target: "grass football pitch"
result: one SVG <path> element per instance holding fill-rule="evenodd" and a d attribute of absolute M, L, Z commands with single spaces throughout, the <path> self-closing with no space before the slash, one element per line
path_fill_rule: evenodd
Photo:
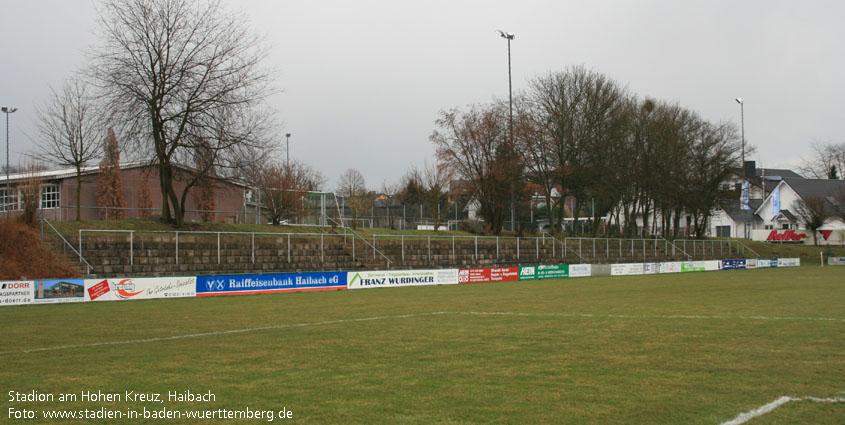
<path fill-rule="evenodd" d="M 588 278 L 445 286 L 10 307 L 0 307 L 0 423 L 198 423 L 219 424 L 298 423 L 401 424 L 472 424 L 477 423 L 548 424 L 842 424 L 845 414 L 845 268 L 815 267 L 622 277 Z M 45 415 L 78 415 L 76 419 L 48 419 Z M 206 419 L 191 419 L 186 415 L 207 415 Z"/>

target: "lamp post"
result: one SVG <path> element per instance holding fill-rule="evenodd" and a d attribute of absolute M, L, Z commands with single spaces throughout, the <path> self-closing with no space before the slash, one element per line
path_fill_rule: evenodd
<path fill-rule="evenodd" d="M 6 114 L 6 190 L 3 208 L 6 210 L 6 218 L 9 219 L 10 210 L 8 205 L 11 194 L 10 189 L 10 180 L 9 176 L 10 172 L 9 157 L 9 114 L 16 112 L 18 108 L 2 106 L 0 110 L 1 111 Z"/>
<path fill-rule="evenodd" d="M 501 37 L 507 40 L 508 50 L 508 68 L 509 90 L 509 138 L 510 148 L 513 149 L 513 126 L 512 103 L 512 85 L 511 62 L 511 42 L 516 36 L 512 33 L 505 32 L 501 30 L 497 30 Z M 514 231 L 515 225 L 515 208 L 513 199 L 514 195 L 512 189 L 511 194 L 511 231 Z"/>
<path fill-rule="evenodd" d="M 740 104 L 741 108 L 741 129 L 742 151 L 742 162 L 743 174 L 744 176 L 745 158 L 745 151 L 744 128 L 744 103 L 742 98 L 735 98 L 736 102 Z"/>
<path fill-rule="evenodd" d="M 291 134 L 292 133 L 286 133 L 286 164 L 289 168 L 289 141 Z"/>
<path fill-rule="evenodd" d="M 742 181 L 743 181 L 741 197 L 740 208 L 744 210 L 750 209 L 751 208 L 747 205 L 746 196 L 747 191 L 750 191 L 747 178 L 748 178 L 745 163 L 745 150 L 744 127 L 744 103 L 742 98 L 735 98 L 735 101 L 741 106 L 741 165 Z M 746 218 L 743 222 L 744 237 L 748 239 L 748 223 Z"/>

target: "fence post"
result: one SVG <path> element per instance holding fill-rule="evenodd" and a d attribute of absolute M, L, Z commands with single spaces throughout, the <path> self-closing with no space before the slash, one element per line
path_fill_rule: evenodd
<path fill-rule="evenodd" d="M 79 262 L 82 262 L 82 229 L 80 229 L 79 232 L 78 242 L 79 248 L 78 252 L 79 254 Z"/>
<path fill-rule="evenodd" d="M 357 260 L 356 259 L 355 246 L 355 240 L 353 237 L 352 242 L 352 249 L 353 261 Z"/>
<path fill-rule="evenodd" d="M 499 254 L 500 256 L 499 249 L 499 238 L 497 235 L 496 240 L 496 254 L 497 252 L 496 258 L 498 262 L 499 259 Z"/>
<path fill-rule="evenodd" d="M 455 238 L 453 235 L 452 242 L 452 258 L 453 262 L 456 261 L 455 254 Z"/>
<path fill-rule="evenodd" d="M 221 249 L 220 238 L 221 237 L 220 232 L 217 232 L 217 256 L 218 264 L 220 264 L 220 253 Z"/>
<path fill-rule="evenodd" d="M 321 234 L 321 262 L 325 263 L 324 246 L 324 234 Z"/>
<path fill-rule="evenodd" d="M 518 237 L 516 238 L 517 252 L 517 259 L 519 262 L 520 258 L 520 238 Z"/>
<path fill-rule="evenodd" d="M 478 238 L 479 237 L 475 236 L 475 261 L 478 262 Z"/>
<path fill-rule="evenodd" d="M 287 251 L 288 263 L 291 263 L 291 246 L 290 239 L 291 235 L 289 233 L 287 236 Z"/>
<path fill-rule="evenodd" d="M 404 247 L 405 249 L 404 240 L 404 235 L 402 235 L 401 238 L 401 256 L 403 264 L 405 263 L 405 256 Z"/>
<path fill-rule="evenodd" d="M 373 235 L 373 257 L 375 260 L 376 256 L 376 235 Z"/>
<path fill-rule="evenodd" d="M 539 259 L 539 238 L 537 238 L 536 240 L 535 238 L 536 246 L 536 258 Z"/>
<path fill-rule="evenodd" d="M 130 231 L 130 266 L 134 266 L 134 231 Z"/>
<path fill-rule="evenodd" d="M 252 262 L 254 265 L 255 261 L 255 232 L 252 232 Z"/>
<path fill-rule="evenodd" d="M 431 243 L 431 237 L 429 236 L 427 237 L 428 253 L 428 262 L 431 263 L 431 246 L 430 241 Z"/>
<path fill-rule="evenodd" d="M 176 231 L 175 238 L 175 255 L 176 265 L 180 264 L 179 263 L 179 233 L 180 232 Z"/>

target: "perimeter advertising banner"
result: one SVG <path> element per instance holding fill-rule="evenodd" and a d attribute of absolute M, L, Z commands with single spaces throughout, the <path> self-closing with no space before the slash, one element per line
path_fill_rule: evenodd
<path fill-rule="evenodd" d="M 733 270 L 746 269 L 746 259 L 729 259 L 727 260 L 722 260 L 721 269 L 724 270 Z"/>
<path fill-rule="evenodd" d="M 66 279 L 62 280 L 39 280 L 35 281 L 34 303 L 55 303 L 78 302 L 86 301 L 84 279 Z"/>
<path fill-rule="evenodd" d="M 33 301 L 35 282 L 33 281 L 0 281 L 0 306 L 29 304 Z"/>
<path fill-rule="evenodd" d="M 422 286 L 435 285 L 447 285 L 458 284 L 458 269 L 429 269 L 431 270 L 377 271 L 349 272 L 347 276 L 347 285 L 348 289 L 359 289 L 392 287 Z"/>
<path fill-rule="evenodd" d="M 590 277 L 592 274 L 592 264 L 569 264 L 569 277 Z"/>
<path fill-rule="evenodd" d="M 682 272 L 682 262 L 664 262 L 660 264 L 660 273 L 678 273 Z"/>
<path fill-rule="evenodd" d="M 644 273 L 644 267 L 642 263 L 625 263 L 621 264 L 611 264 L 611 276 L 634 275 L 640 275 Z"/>
<path fill-rule="evenodd" d="M 661 271 L 661 263 L 644 263 L 643 266 L 643 274 L 659 274 Z"/>
<path fill-rule="evenodd" d="M 85 287 L 85 299 L 92 301 L 106 301 L 140 299 L 191 297 L 197 296 L 197 278 L 193 276 L 144 278 L 85 279 L 84 283 Z"/>
<path fill-rule="evenodd" d="M 681 270 L 682 272 L 705 271 L 715 271 L 720 270 L 722 264 L 720 260 L 710 260 L 706 261 L 689 261 L 683 262 Z"/>
<path fill-rule="evenodd" d="M 775 259 L 762 259 L 762 258 L 756 260 L 756 268 L 774 268 L 778 267 L 778 261 L 775 257 Z"/>
<path fill-rule="evenodd" d="M 778 259 L 777 260 L 777 267 L 795 267 L 800 266 L 800 259 L 798 258 L 780 258 Z"/>
<path fill-rule="evenodd" d="M 754 259 L 746 259 L 746 269 L 754 269 L 758 268 L 757 264 L 757 260 L 756 258 Z"/>
<path fill-rule="evenodd" d="M 317 290 L 330 290 L 347 289 L 347 272 L 315 272 L 313 273 L 286 274 L 200 276 L 196 278 L 196 296 L 203 296 L 271 293 L 284 292 L 293 292 Z"/>
<path fill-rule="evenodd" d="M 530 266 L 520 267 L 519 280 L 547 279 L 558 278 L 565 278 L 569 276 L 569 265 L 539 265 L 537 266 Z"/>
<path fill-rule="evenodd" d="M 481 283 L 488 282 L 511 281 L 515 281 L 519 280 L 519 275 L 520 271 L 519 267 L 497 267 L 495 268 L 484 268 L 460 269 L 458 277 L 459 283 Z"/>

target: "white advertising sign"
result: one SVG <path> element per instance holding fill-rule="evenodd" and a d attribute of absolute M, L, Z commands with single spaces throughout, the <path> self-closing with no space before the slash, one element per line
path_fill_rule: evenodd
<path fill-rule="evenodd" d="M 569 264 L 569 277 L 590 277 L 592 268 L 590 264 Z"/>
<path fill-rule="evenodd" d="M 643 274 L 657 274 L 661 272 L 661 263 L 644 263 L 643 266 Z"/>
<path fill-rule="evenodd" d="M 196 297 L 196 276 L 189 277 L 136 278 L 90 279 L 85 279 L 85 299 L 93 301 L 127 300 L 132 299 L 168 298 L 185 297 Z"/>
<path fill-rule="evenodd" d="M 721 264 L 722 266 L 721 260 L 710 260 L 706 261 L 703 261 L 704 265 L 704 270 L 707 271 L 717 271 L 721 269 Z"/>
<path fill-rule="evenodd" d="M 373 271 L 351 272 L 347 272 L 348 285 L 348 289 L 360 289 L 386 287 L 420 286 L 433 285 L 445 285 L 458 284 L 458 269 L 432 269 L 430 270 L 414 270 L 394 271 L 390 270 L 380 271 Z"/>
<path fill-rule="evenodd" d="M 644 268 L 642 263 L 625 263 L 621 264 L 611 264 L 611 276 L 632 275 L 640 275 L 644 273 Z"/>
<path fill-rule="evenodd" d="M 660 264 L 660 273 L 680 273 L 682 270 L 682 262 L 664 262 Z"/>
<path fill-rule="evenodd" d="M 800 259 L 798 258 L 780 258 L 779 257 L 777 266 L 780 267 L 793 267 L 800 266 Z"/>
<path fill-rule="evenodd" d="M 29 304 L 32 303 L 34 292 L 34 281 L 0 281 L 0 306 Z"/>
<path fill-rule="evenodd" d="M 753 269 L 757 268 L 757 260 L 756 258 L 754 259 L 746 259 L 746 269 Z"/>

